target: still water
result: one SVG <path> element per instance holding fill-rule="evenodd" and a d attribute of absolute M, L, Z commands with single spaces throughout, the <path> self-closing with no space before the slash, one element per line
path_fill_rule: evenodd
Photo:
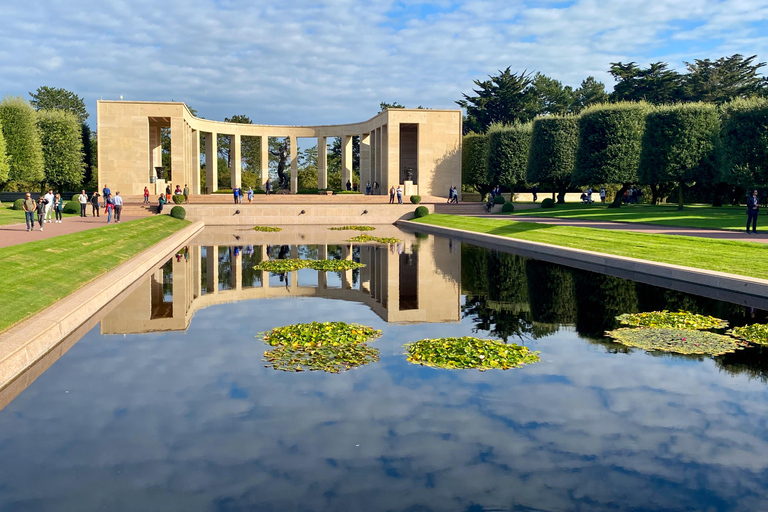
<path fill-rule="evenodd" d="M 715 358 L 656 355 L 624 348 L 602 337 L 605 330 L 616 327 L 614 317 L 623 312 L 679 308 L 726 318 L 733 326 L 767 319 L 761 311 L 431 237 L 400 233 L 405 242 L 391 248 L 324 244 L 215 245 L 201 238 L 152 274 L 0 413 L 0 511 L 180 510 L 187 511 L 317 511 L 762 510 L 768 496 L 768 355 L 754 349 Z M 358 322 L 384 331 L 372 345 L 380 350 L 378 362 L 340 374 L 278 372 L 263 365 L 264 343 L 255 335 L 274 327 L 292 323 L 328 320 Z M 541 363 L 507 371 L 449 371 L 408 364 L 402 344 L 429 337 L 475 335 L 521 343 L 541 353 Z M 296 257 L 353 259 L 367 265 L 358 271 L 321 274 L 315 271 L 265 276 L 251 268 L 263 258 Z"/>

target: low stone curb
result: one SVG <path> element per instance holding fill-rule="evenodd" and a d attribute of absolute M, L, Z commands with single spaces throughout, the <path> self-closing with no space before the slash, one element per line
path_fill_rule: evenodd
<path fill-rule="evenodd" d="M 492 249 L 505 249 L 522 256 L 632 280 L 644 283 L 761 309 L 768 309 L 768 280 L 720 272 L 627 257 L 603 254 L 585 250 L 561 247 L 549 244 L 522 240 L 495 235 L 401 220 L 395 225 L 413 231 L 449 237 L 457 240 Z"/>
<path fill-rule="evenodd" d="M 130 286 L 147 272 L 167 258 L 191 237 L 203 229 L 204 223 L 196 222 L 166 238 L 127 261 L 92 281 L 65 298 L 0 335 L 0 390 L 6 386 L 73 332 L 107 304 Z M 162 246 L 173 250 L 158 250 Z"/>

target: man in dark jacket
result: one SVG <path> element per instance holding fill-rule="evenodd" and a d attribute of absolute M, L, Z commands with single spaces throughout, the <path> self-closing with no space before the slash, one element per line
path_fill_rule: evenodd
<path fill-rule="evenodd" d="M 758 191 L 754 189 L 752 196 L 749 197 L 747 201 L 747 216 L 746 233 L 749 234 L 750 232 L 750 222 L 752 225 L 752 233 L 756 233 L 756 227 L 759 205 Z"/>

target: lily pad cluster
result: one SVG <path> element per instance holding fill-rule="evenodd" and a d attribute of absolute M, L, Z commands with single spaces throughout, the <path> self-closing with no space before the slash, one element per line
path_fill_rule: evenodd
<path fill-rule="evenodd" d="M 768 325 L 764 324 L 754 324 L 742 327 L 736 327 L 726 332 L 735 337 L 754 344 L 763 345 L 768 345 Z"/>
<path fill-rule="evenodd" d="M 714 333 L 708 331 L 662 328 L 621 328 L 606 333 L 617 342 L 630 347 L 641 348 L 650 352 L 656 351 L 683 354 L 697 354 L 720 355 L 732 352 L 744 348 L 746 344 L 733 337 Z"/>
<path fill-rule="evenodd" d="M 264 358 L 274 369 L 293 372 L 310 371 L 324 371 L 330 373 L 338 373 L 379 360 L 379 350 L 364 344 L 381 335 L 381 331 L 365 326 L 340 322 L 314 322 L 295 324 L 277 328 L 262 334 L 264 341 L 276 349 L 264 352 Z"/>
<path fill-rule="evenodd" d="M 664 310 L 662 311 L 657 311 L 638 313 L 627 313 L 616 317 L 622 324 L 632 326 L 658 328 L 695 330 L 710 329 L 720 329 L 728 327 L 728 322 L 714 317 L 697 314 L 685 311 L 671 312 Z"/>
<path fill-rule="evenodd" d="M 331 230 L 344 231 L 342 230 L 363 231 L 372 231 L 376 229 L 376 228 L 372 226 L 358 225 L 352 225 L 348 226 L 330 227 L 327 229 Z"/>
<path fill-rule="evenodd" d="M 252 229 L 256 231 L 265 232 L 277 232 L 282 231 L 282 228 L 271 226 L 256 226 L 252 228 Z"/>
<path fill-rule="evenodd" d="M 377 237 L 369 235 L 362 234 L 349 239 L 345 241 L 355 243 L 369 243 L 390 244 L 403 241 L 397 238 L 387 237 Z"/>
<path fill-rule="evenodd" d="M 507 344 L 492 340 L 469 337 L 451 337 L 447 338 L 425 339 L 406 345 L 408 360 L 413 363 L 433 367 L 451 369 L 478 369 L 482 371 L 490 369 L 507 369 L 514 368 L 540 361 L 539 352 L 532 352 L 526 347 L 515 344 Z"/>
<path fill-rule="evenodd" d="M 320 260 L 298 259 L 277 259 L 263 261 L 253 267 L 256 270 L 261 270 L 276 273 L 284 273 L 296 271 L 302 269 L 311 269 L 321 271 L 344 271 L 357 269 L 366 266 L 360 263 L 349 260 Z"/>

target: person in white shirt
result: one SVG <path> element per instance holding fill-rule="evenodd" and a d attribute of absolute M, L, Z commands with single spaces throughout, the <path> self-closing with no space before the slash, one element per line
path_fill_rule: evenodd
<path fill-rule="evenodd" d="M 78 197 L 78 203 L 79 201 L 81 211 L 80 212 L 80 217 L 86 217 L 86 206 L 88 202 L 88 197 L 85 192 L 85 190 L 82 190 L 80 195 Z"/>
<path fill-rule="evenodd" d="M 52 221 L 52 214 L 54 201 L 54 197 L 53 190 L 49 188 L 49 191 L 45 194 L 44 198 L 46 202 L 45 205 L 45 211 L 44 222 L 49 223 Z"/>
<path fill-rule="evenodd" d="M 120 192 L 118 191 L 113 199 L 114 204 L 115 218 L 115 223 L 119 223 L 120 219 L 123 202 L 122 198 L 120 196 Z"/>

